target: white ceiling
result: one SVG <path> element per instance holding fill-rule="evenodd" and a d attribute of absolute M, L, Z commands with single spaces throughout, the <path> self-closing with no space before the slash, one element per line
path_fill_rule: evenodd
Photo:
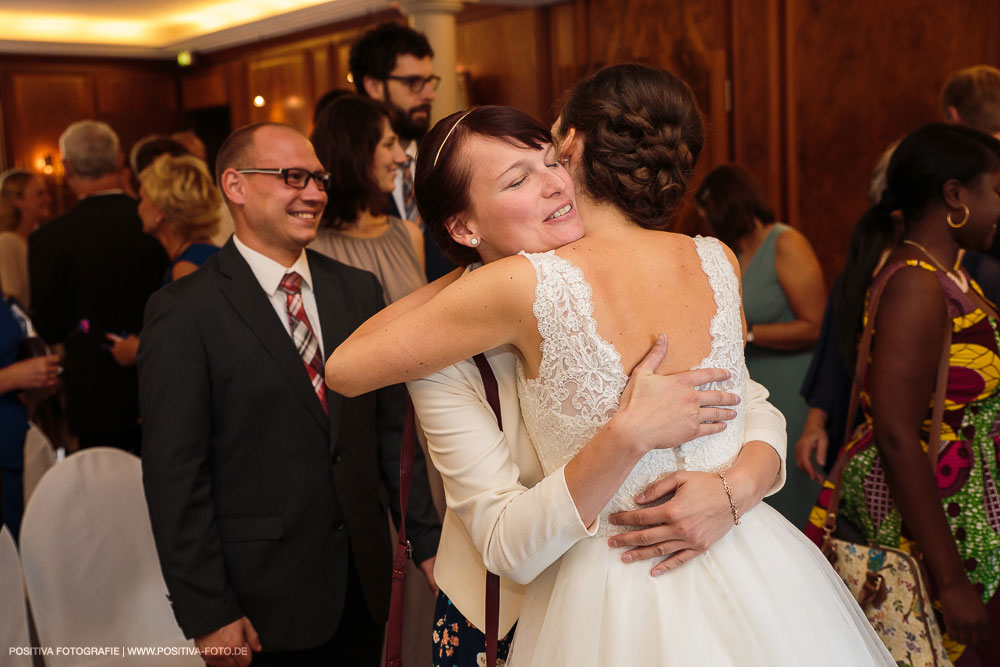
<path fill-rule="evenodd" d="M 173 58 L 181 50 L 209 51 L 346 19 L 389 8 L 398 4 L 384 0 L 0 0 L 0 52 L 21 53 Z"/>
<path fill-rule="evenodd" d="M 32 54 L 172 58 L 181 50 L 205 52 L 255 41 L 413 3 L 421 4 L 422 0 L 211 0 L 0 0 L 0 53 L 28 53 Z M 481 0 L 486 4 L 517 6 L 537 6 L 551 4 L 560 0 Z M 463 0 L 472 4 L 480 0 Z"/>

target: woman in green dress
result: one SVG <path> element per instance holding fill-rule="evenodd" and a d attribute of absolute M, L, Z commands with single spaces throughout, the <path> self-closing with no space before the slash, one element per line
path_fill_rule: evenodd
<path fill-rule="evenodd" d="M 741 265 L 743 297 L 748 330 L 746 360 L 751 377 L 769 390 L 771 403 L 785 415 L 789 442 L 796 442 L 802 431 L 809 408 L 799 392 L 811 359 L 812 349 L 819 333 L 826 296 L 821 267 L 810 244 L 802 234 L 785 224 L 778 222 L 759 185 L 747 171 L 736 165 L 722 165 L 712 170 L 704 179 L 695 196 L 701 214 L 711 226 L 717 236 L 735 252 Z M 807 475 L 794 466 L 789 466 L 785 488 L 766 500 L 796 526 L 804 526 L 819 488 Z"/>

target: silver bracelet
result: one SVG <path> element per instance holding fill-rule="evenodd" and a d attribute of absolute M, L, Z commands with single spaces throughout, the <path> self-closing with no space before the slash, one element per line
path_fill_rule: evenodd
<path fill-rule="evenodd" d="M 734 500 L 732 492 L 724 473 L 719 472 L 718 475 L 721 479 L 729 501 L 734 521 L 734 525 L 740 525 L 741 523 L 739 511 Z"/>

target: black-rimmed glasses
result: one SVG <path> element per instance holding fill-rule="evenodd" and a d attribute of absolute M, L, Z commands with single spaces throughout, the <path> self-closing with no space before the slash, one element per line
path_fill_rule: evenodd
<path fill-rule="evenodd" d="M 431 75 L 427 77 L 423 77 L 419 75 L 404 76 L 392 75 L 387 75 L 386 79 L 399 81 L 408 87 L 411 93 L 418 94 L 423 91 L 424 87 L 429 85 L 432 91 L 436 91 L 442 78 L 436 75 Z"/>
<path fill-rule="evenodd" d="M 305 189 L 310 180 L 314 181 L 318 189 L 325 192 L 329 189 L 332 175 L 323 171 L 312 172 L 301 168 L 272 168 L 268 169 L 258 168 L 245 168 L 243 169 L 236 169 L 237 173 L 248 174 L 265 174 L 283 177 L 285 184 L 296 189 Z"/>

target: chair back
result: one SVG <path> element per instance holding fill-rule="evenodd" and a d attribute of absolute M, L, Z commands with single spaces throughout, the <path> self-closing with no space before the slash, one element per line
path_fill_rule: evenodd
<path fill-rule="evenodd" d="M 27 611 L 21 566 L 16 547 L 12 537 L 6 526 L 0 525 L 0 598 L 3 602 L 4 612 L 0 616 L 0 655 L 0 664 L 16 667 L 31 667 L 30 646 Z"/>
<path fill-rule="evenodd" d="M 172 613 L 158 561 L 142 485 L 140 461 L 136 456 L 116 449 L 98 447 L 75 453 L 53 468 L 40 481 L 26 508 L 21 529 L 20 547 L 27 590 L 41 647 L 119 647 L 127 653 L 136 648 L 148 651 L 161 647 L 176 647 L 180 655 L 166 656 L 134 655 L 114 656 L 46 655 L 48 667 L 67 665 L 147 665 L 168 662 L 177 665 L 204 665 L 193 651 L 193 641 L 185 640 Z"/>
<path fill-rule="evenodd" d="M 37 425 L 29 422 L 29 429 L 26 436 L 24 448 L 24 501 L 26 505 L 41 478 L 56 463 L 57 457 L 51 442 L 45 434 Z"/>

